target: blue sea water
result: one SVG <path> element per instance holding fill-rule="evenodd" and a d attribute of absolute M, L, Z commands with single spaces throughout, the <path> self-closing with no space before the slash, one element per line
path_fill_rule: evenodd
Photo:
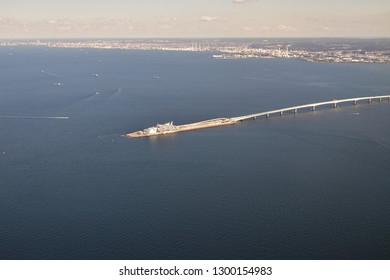
<path fill-rule="evenodd" d="M 2 47 L 0 54 L 0 259 L 390 259 L 390 129 L 390 103 L 386 101 L 286 115 L 161 137 L 129 139 L 120 135 L 167 121 L 183 124 L 218 117 L 230 117 L 306 103 L 359 96 L 390 94 L 390 65 L 370 64 L 326 64 L 274 59 L 250 60 L 217 60 L 209 53 L 74 49 L 51 49 L 27 47 Z M 39 117 L 70 117 L 67 119 L 35 118 Z"/>

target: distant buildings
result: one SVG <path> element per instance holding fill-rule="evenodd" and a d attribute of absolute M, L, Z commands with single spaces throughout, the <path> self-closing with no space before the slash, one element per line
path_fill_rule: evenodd
<path fill-rule="evenodd" d="M 193 52 L 212 51 L 216 53 L 212 57 L 219 59 L 250 59 L 273 58 L 287 58 L 300 59 L 311 62 L 346 63 L 390 63 L 390 40 L 385 49 L 376 49 L 372 47 L 370 50 L 362 50 L 362 46 L 356 45 L 355 47 L 341 41 L 337 43 L 329 43 L 325 40 L 323 44 L 315 45 L 308 43 L 302 39 L 302 42 L 297 39 L 292 43 L 287 40 L 279 39 L 273 43 L 271 40 L 263 40 L 259 43 L 252 43 L 248 40 L 228 39 L 204 39 L 200 40 L 194 39 L 169 39 L 139 39 L 117 40 L 114 39 L 110 40 L 29 40 L 7 41 L 0 41 L 0 46 L 43 46 L 53 48 L 86 48 L 109 49 L 146 50 L 180 51 Z M 300 46 L 294 48 L 294 42 Z M 375 46 L 375 39 L 371 45 Z M 367 40 L 363 42 L 367 45 Z"/>

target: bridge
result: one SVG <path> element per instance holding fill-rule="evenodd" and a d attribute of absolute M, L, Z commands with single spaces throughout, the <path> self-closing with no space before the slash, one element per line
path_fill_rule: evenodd
<path fill-rule="evenodd" d="M 292 112 L 293 114 L 297 114 L 299 110 L 304 109 L 309 109 L 315 111 L 317 107 L 329 105 L 334 108 L 337 108 L 338 104 L 345 103 L 352 103 L 353 105 L 357 105 L 359 101 L 368 101 L 366 102 L 371 103 L 374 101 L 390 100 L 390 95 L 385 95 L 383 96 L 378 96 L 360 97 L 344 99 L 320 102 L 302 105 L 290 107 L 269 111 L 257 113 L 241 116 L 230 118 L 231 121 L 234 122 L 242 121 L 250 119 L 255 119 L 262 116 L 269 117 L 274 114 L 278 114 L 281 116 L 286 112 Z"/>
<path fill-rule="evenodd" d="M 168 134 L 200 129 L 211 127 L 235 124 L 240 121 L 243 121 L 249 119 L 255 119 L 262 116 L 269 117 L 273 114 L 278 114 L 282 116 L 285 112 L 290 112 L 297 114 L 299 110 L 308 108 L 313 111 L 318 107 L 327 105 L 331 105 L 333 108 L 337 108 L 338 104 L 352 102 L 353 105 L 357 105 L 359 101 L 368 101 L 368 103 L 372 103 L 374 101 L 390 100 L 390 95 L 386 95 L 382 96 L 378 96 L 360 97 L 345 99 L 314 103 L 290 107 L 269 111 L 257 113 L 241 116 L 229 118 L 221 118 L 203 121 L 189 124 L 179 125 L 173 125 L 172 122 L 161 125 L 161 124 L 143 130 L 125 134 L 125 136 L 133 138 L 155 136 Z"/>

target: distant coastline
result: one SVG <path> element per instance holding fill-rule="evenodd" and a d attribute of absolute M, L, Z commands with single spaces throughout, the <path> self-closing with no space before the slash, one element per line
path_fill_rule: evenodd
<path fill-rule="evenodd" d="M 220 59 L 255 59 L 272 58 L 299 59 L 310 62 L 345 63 L 390 63 L 390 39 L 345 39 L 337 38 L 291 39 L 284 38 L 280 39 L 83 39 L 60 39 L 56 40 L 52 39 L 32 40 L 0 40 L 0 46 L 6 47 L 29 46 L 41 46 L 51 48 L 82 48 L 105 49 L 140 50 L 177 51 L 188 52 L 211 52 L 213 58 Z"/>

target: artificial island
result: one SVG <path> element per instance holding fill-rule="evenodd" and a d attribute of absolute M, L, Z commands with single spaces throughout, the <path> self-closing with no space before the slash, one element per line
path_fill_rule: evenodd
<path fill-rule="evenodd" d="M 314 112 L 318 106 L 330 105 L 334 108 L 337 108 L 339 104 L 346 103 L 351 103 L 356 107 L 360 101 L 367 101 L 371 104 L 375 99 L 379 102 L 386 100 L 390 101 L 390 95 L 379 96 L 359 97 L 337 100 L 333 100 L 289 107 L 275 110 L 228 118 L 217 118 L 189 124 L 179 125 L 175 125 L 171 122 L 166 123 L 147 128 L 143 130 L 125 134 L 125 136 L 133 138 L 156 136 L 181 132 L 206 128 L 220 126 L 235 124 L 241 121 L 252 119 L 263 116 L 267 118 L 271 115 L 277 114 L 283 116 L 285 112 L 290 112 L 296 115 L 300 109 L 308 109 Z"/>
<path fill-rule="evenodd" d="M 221 126 L 235 123 L 235 121 L 230 118 L 216 118 L 218 119 L 213 119 L 194 123 L 181 125 L 174 125 L 173 122 L 170 122 L 162 124 L 158 124 L 155 126 L 145 129 L 141 131 L 138 131 L 131 133 L 125 135 L 132 138 L 142 137 L 153 136 L 176 133 L 186 131 L 199 129 L 218 126 Z"/>
<path fill-rule="evenodd" d="M 191 52 L 205 52 L 210 54 L 213 59 L 268 59 L 272 58 L 285 59 L 300 59 L 308 62 L 345 63 L 390 63 L 390 38 L 377 38 L 373 39 L 361 38 L 261 38 L 226 38 L 228 39 L 219 38 L 197 39 L 193 39 L 90 39 L 86 40 L 68 39 L 63 39 L 51 40 L 47 39 L 37 40 L 0 40 L 0 47 L 32 46 L 50 48 L 104 49 L 141 50 L 158 51 Z"/>

